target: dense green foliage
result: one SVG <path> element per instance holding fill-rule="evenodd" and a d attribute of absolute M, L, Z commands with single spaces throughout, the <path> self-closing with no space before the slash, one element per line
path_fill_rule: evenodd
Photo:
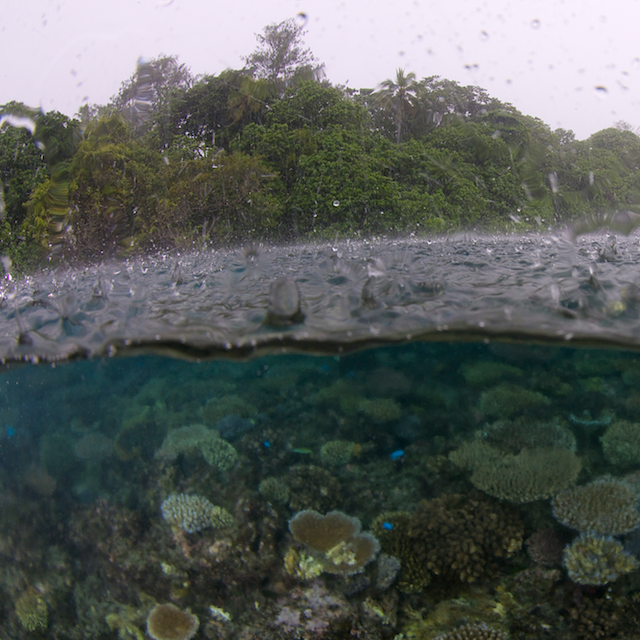
<path fill-rule="evenodd" d="M 202 243 L 226 244 L 252 240 L 286 241 L 299 238 L 440 232 L 469 228 L 487 230 L 544 228 L 594 213 L 636 208 L 640 202 L 640 137 L 623 126 L 606 129 L 578 142 L 570 131 L 550 127 L 489 96 L 484 90 L 431 76 L 420 81 L 400 68 L 395 78 L 383 81 L 378 90 L 350 90 L 321 80 L 322 68 L 301 43 L 302 31 L 291 21 L 266 27 L 255 53 L 245 58 L 246 68 L 195 78 L 172 56 L 141 63 L 108 106 L 81 109 L 76 121 L 56 112 L 33 112 L 17 102 L 0 107 L 0 114 L 28 117 L 36 124 L 34 134 L 11 118 L 0 120 L 0 175 L 5 200 L 0 230 L 0 251 L 25 268 L 43 258 L 64 254 L 83 259 Z"/>

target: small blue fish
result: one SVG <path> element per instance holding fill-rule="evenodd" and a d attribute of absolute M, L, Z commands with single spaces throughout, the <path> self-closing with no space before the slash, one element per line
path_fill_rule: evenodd
<path fill-rule="evenodd" d="M 271 446 L 271 442 L 268 440 L 266 440 L 263 442 L 263 446 L 267 448 L 269 448 Z"/>
<path fill-rule="evenodd" d="M 389 455 L 389 458 L 394 461 L 399 459 L 403 457 L 404 455 L 404 451 L 402 450 L 396 450 Z"/>
<path fill-rule="evenodd" d="M 382 525 L 382 528 L 386 530 L 392 530 L 394 527 L 392 523 L 384 521 Z"/>
<path fill-rule="evenodd" d="M 7 426 L 6 432 L 7 438 L 11 439 L 15 434 L 15 430 L 13 427 L 9 426 Z"/>

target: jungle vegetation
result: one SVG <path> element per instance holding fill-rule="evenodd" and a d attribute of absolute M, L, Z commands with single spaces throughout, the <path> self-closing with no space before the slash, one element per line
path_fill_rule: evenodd
<path fill-rule="evenodd" d="M 637 210 L 640 203 L 640 138 L 624 122 L 577 142 L 571 130 L 555 129 L 488 95 L 485 90 L 433 76 L 420 79 L 402 69 L 374 89 L 354 89 L 330 84 L 321 65 L 303 43 L 304 32 L 291 20 L 265 27 L 243 69 L 196 77 L 174 56 L 163 56 L 140 65 L 106 106 L 83 105 L 74 119 L 54 111 L 45 114 L 15 102 L 0 106 L 0 178 L 4 200 L 0 200 L 0 252 L 21 269 L 33 268 L 52 258 L 84 260 L 180 247 L 387 235 L 446 233 L 463 229 L 494 231 L 546 229 L 586 215 L 620 209 Z M 21 125 L 23 117 L 35 123 L 34 133 Z"/>

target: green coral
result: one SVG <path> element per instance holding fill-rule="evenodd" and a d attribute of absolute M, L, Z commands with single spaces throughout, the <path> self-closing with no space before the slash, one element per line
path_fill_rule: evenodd
<path fill-rule="evenodd" d="M 181 454 L 187 454 L 196 451 L 200 451 L 207 463 L 221 471 L 227 471 L 235 466 L 237 462 L 237 452 L 232 445 L 220 437 L 217 431 L 208 428 L 200 423 L 171 430 L 162 444 L 161 448 L 156 452 L 155 457 L 161 460 L 173 461 Z"/>
<path fill-rule="evenodd" d="M 604 585 L 638 568 L 638 561 L 632 556 L 625 552 L 622 544 L 617 539 L 591 534 L 582 534 L 564 550 L 564 564 L 571 579 L 578 584 L 591 585 Z"/>
<path fill-rule="evenodd" d="M 31 589 L 22 594 L 15 602 L 15 608 L 17 616 L 22 626 L 29 631 L 35 631 L 39 629 L 46 629 L 48 625 L 48 609 L 45 602 L 38 593 Z"/>
<path fill-rule="evenodd" d="M 479 406 L 481 412 L 490 417 L 499 418 L 511 418 L 525 413 L 530 414 L 543 411 L 550 405 L 550 400 L 542 394 L 510 383 L 503 383 L 481 394 Z"/>
<path fill-rule="evenodd" d="M 611 464 L 624 469 L 640 465 L 640 423 L 621 420 L 612 422 L 607 428 L 602 437 L 600 438 L 605 459 Z"/>
<path fill-rule="evenodd" d="M 340 440 L 333 440 L 325 443 L 320 450 L 320 457 L 323 463 L 332 466 L 341 466 L 346 464 L 350 461 L 354 451 L 355 443 L 350 441 Z"/>
<path fill-rule="evenodd" d="M 505 453 L 481 441 L 477 440 L 466 443 L 458 449 L 450 453 L 449 458 L 456 465 L 472 472 L 470 480 L 475 487 L 494 497 L 514 503 L 525 503 L 552 497 L 575 482 L 581 469 L 581 463 L 575 453 L 567 449 L 545 448 L 524 449 L 516 455 Z"/>

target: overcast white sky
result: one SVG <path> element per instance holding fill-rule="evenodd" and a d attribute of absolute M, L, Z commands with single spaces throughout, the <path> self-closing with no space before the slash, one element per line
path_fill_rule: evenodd
<path fill-rule="evenodd" d="M 482 87 L 501 100 L 512 103 L 523 112 L 541 119 L 551 126 L 572 129 L 581 139 L 622 119 L 640 128 L 640 0 L 486 0 L 482 3 L 469 0 L 229 0 L 28 0 L 4 1 L 0 14 L 0 105 L 12 99 L 73 115 L 84 101 L 103 104 L 118 90 L 120 83 L 133 73 L 137 58 L 176 53 L 194 74 L 218 73 L 227 67 L 242 68 L 242 57 L 256 48 L 255 34 L 267 24 L 305 13 L 308 17 L 306 42 L 319 60 L 325 63 L 329 81 L 357 88 L 374 87 L 401 67 L 414 72 L 418 78 L 435 75 Z"/>

